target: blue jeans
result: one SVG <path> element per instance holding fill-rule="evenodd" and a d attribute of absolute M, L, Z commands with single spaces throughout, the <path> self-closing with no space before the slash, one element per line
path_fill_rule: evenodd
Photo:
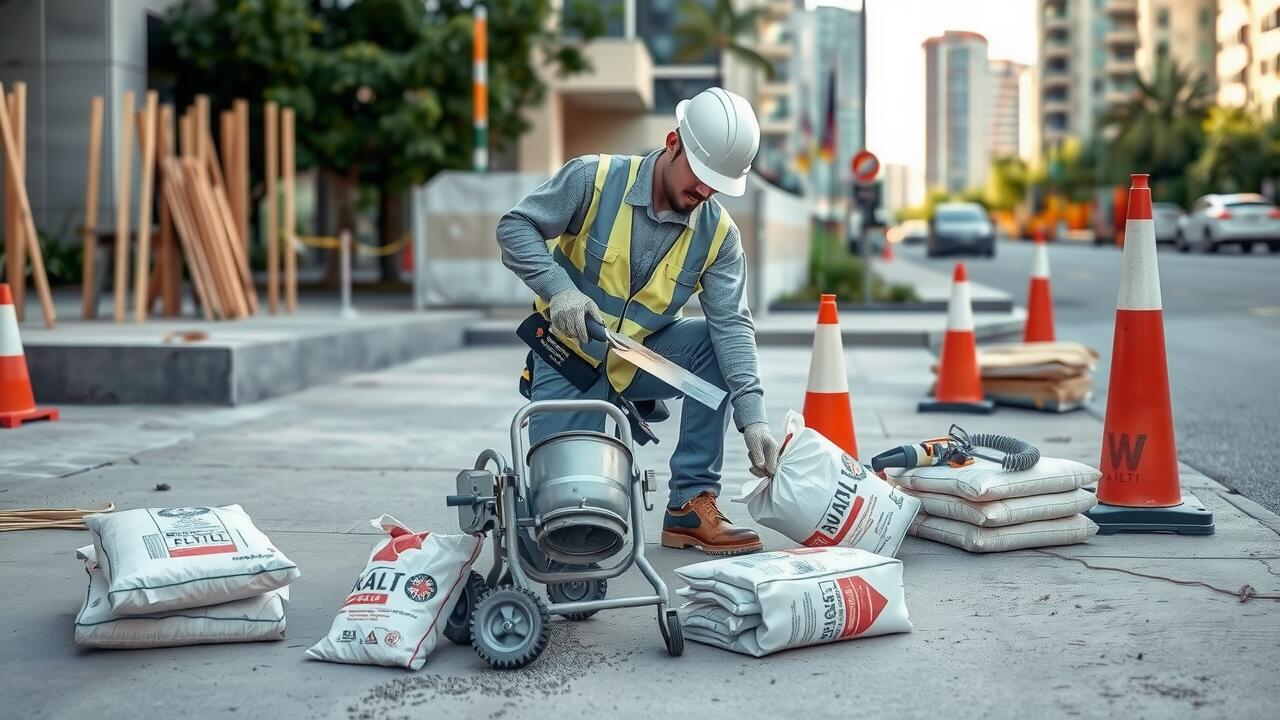
<path fill-rule="evenodd" d="M 703 491 L 719 494 L 724 445 L 729 418 L 729 403 L 727 399 L 715 411 L 691 399 L 683 403 L 678 441 L 670 461 L 669 507 L 678 508 Z M 681 318 L 646 339 L 644 345 L 676 364 L 721 388 L 726 386 L 712 346 L 705 318 Z M 609 386 L 603 372 L 597 383 L 586 392 L 581 392 L 535 354 L 531 392 L 533 400 L 566 399 L 607 399 Z M 605 431 L 605 417 L 598 413 L 547 413 L 533 416 L 530 423 L 530 440 L 532 444 L 550 435 L 571 430 Z M 638 371 L 633 384 L 622 394 L 631 401 L 680 398 L 676 389 L 642 371 Z"/>

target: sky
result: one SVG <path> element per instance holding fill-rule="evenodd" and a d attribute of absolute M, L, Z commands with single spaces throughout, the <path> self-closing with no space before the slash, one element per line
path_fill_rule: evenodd
<path fill-rule="evenodd" d="M 923 169 L 925 160 L 925 72 L 923 40 L 948 30 L 965 30 L 979 33 L 987 37 L 990 59 L 1007 59 L 1033 65 L 1037 55 L 1036 0 L 868 0 L 868 145 L 884 164 L 893 163 L 904 164 Z M 860 9 L 862 0 L 806 0 L 807 7 L 824 5 Z"/>

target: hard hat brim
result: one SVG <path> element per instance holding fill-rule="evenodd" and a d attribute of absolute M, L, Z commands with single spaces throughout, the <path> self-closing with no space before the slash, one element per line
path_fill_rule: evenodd
<path fill-rule="evenodd" d="M 686 148 L 685 155 L 688 159 L 691 168 L 698 179 L 719 193 L 733 197 L 740 197 L 745 194 L 746 184 L 746 174 L 738 177 L 729 177 L 715 171 L 710 168 Z M 683 130 L 685 123 L 685 110 L 690 100 L 686 99 L 679 102 L 676 109 L 677 125 Z"/>

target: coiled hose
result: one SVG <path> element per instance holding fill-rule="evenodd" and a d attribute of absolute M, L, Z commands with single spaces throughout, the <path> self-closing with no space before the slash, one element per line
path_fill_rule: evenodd
<path fill-rule="evenodd" d="M 1028 442 L 1014 437 L 990 433 L 977 433 L 969 436 L 969 441 L 973 445 L 992 449 L 1006 453 L 1003 458 L 996 458 L 974 453 L 976 456 L 1000 463 L 1003 470 L 1008 471 L 1019 471 L 1028 469 L 1034 466 L 1040 459 L 1040 452 L 1035 446 Z"/>

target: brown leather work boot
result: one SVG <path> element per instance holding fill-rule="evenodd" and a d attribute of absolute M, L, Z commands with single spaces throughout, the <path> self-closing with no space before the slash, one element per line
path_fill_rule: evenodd
<path fill-rule="evenodd" d="M 719 510 L 716 503 L 716 497 L 709 492 L 702 492 L 678 509 L 667 508 L 660 543 L 665 547 L 677 549 L 696 548 L 715 555 L 731 555 L 758 551 L 762 549 L 762 543 L 757 533 L 751 529 L 732 525 Z"/>

